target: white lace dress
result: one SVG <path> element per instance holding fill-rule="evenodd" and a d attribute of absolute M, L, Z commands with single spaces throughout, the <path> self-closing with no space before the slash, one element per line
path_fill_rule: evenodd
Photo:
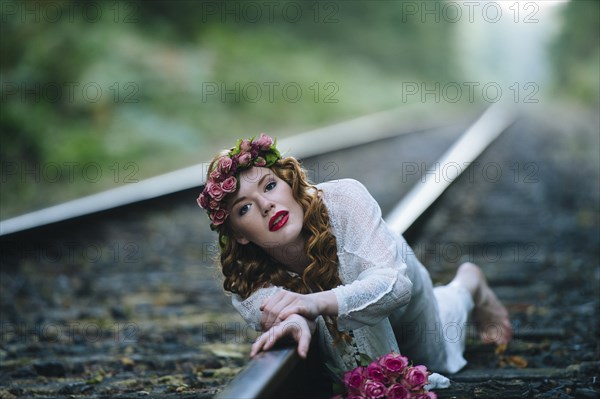
<path fill-rule="evenodd" d="M 336 237 L 340 277 L 343 285 L 333 289 L 339 304 L 338 325 L 339 331 L 352 331 L 353 340 L 351 344 L 340 343 L 335 346 L 322 317 L 317 318 L 318 327 L 315 337 L 326 360 L 339 368 L 346 370 L 356 367 L 355 354 L 357 350 L 374 358 L 393 351 L 399 351 L 416 364 L 424 364 L 431 370 L 444 373 L 455 373 L 466 364 L 463 354 L 468 324 L 468 317 L 473 307 L 473 302 L 469 293 L 463 287 L 450 285 L 433 288 L 429 274 L 416 257 L 402 236 L 391 231 L 382 219 L 380 207 L 363 185 L 355 180 L 343 179 L 317 185 L 323 192 L 323 200 L 328 210 L 333 233 Z M 245 300 L 233 294 L 233 305 L 253 328 L 260 330 L 260 305 L 265 298 L 274 294 L 280 287 L 269 287 L 258 290 Z"/>

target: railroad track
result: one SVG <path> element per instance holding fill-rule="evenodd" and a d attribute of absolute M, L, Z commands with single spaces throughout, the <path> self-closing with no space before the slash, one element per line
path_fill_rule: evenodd
<path fill-rule="evenodd" d="M 539 126 L 523 120 L 508 129 L 513 117 L 495 106 L 473 124 L 455 129 L 479 141 L 478 148 L 464 135 L 440 135 L 452 148 L 427 161 L 428 171 L 422 170 L 411 181 L 416 190 L 391 195 L 367 175 L 362 178 L 382 206 L 386 218 L 396 231 L 403 232 L 436 281 L 443 281 L 461 259 L 479 262 L 511 312 L 517 335 L 505 353 L 496 354 L 492 348 L 471 342 L 467 350 L 468 368 L 451 377 L 453 383 L 450 389 L 438 392 L 439 397 L 596 397 L 599 390 L 595 377 L 599 373 L 598 329 L 590 320 L 597 318 L 597 293 L 593 287 L 597 277 L 572 259 L 565 259 L 550 236 L 554 225 L 547 220 L 547 211 L 557 212 L 556 204 L 564 200 L 557 193 L 547 205 L 531 187 L 544 188 L 543 184 L 519 185 L 515 183 L 542 177 L 545 158 L 531 158 L 531 149 L 538 150 L 549 136 L 532 142 L 533 131 Z M 31 345 L 15 349 L 6 341 L 4 328 L 0 364 L 0 396 L 41 396 L 138 397 L 143 393 L 156 397 L 212 397 L 216 391 L 202 380 L 213 373 L 208 365 L 181 378 L 186 384 L 175 384 L 174 371 L 189 368 L 188 364 L 215 363 L 217 373 L 226 358 L 238 359 L 232 353 L 223 353 L 221 360 L 208 359 L 197 349 L 199 344 L 168 355 L 112 354 L 114 345 L 95 349 L 90 344 L 79 349 L 91 352 L 102 349 L 107 355 L 80 355 L 67 362 L 51 354 L 40 364 Z M 131 213 L 161 207 L 172 199 L 184 195 L 192 200 L 198 188 L 183 177 L 171 191 L 134 198 L 92 212 L 68 215 L 36 225 L 21 218 L 2 224 L 2 274 L 4 278 L 23 265 L 12 261 L 24 255 L 16 244 L 26 240 L 44 240 L 46 236 L 67 234 L 71 237 L 106 218 L 135 220 Z M 217 397 L 318 397 L 326 394 L 326 382 L 314 379 L 319 360 L 314 351 L 307 361 L 300 361 L 290 346 L 265 353 L 246 365 L 242 358 L 237 361 L 243 368 Z M 427 129 L 423 126 L 398 130 L 397 114 L 392 112 L 337 127 L 333 131 L 355 131 L 356 141 L 350 142 L 344 151 L 352 154 L 352 146 L 360 146 L 365 126 L 376 124 L 381 152 L 395 135 Z M 306 147 L 302 155 L 315 181 L 329 176 L 328 160 L 337 159 L 339 168 L 351 176 L 360 174 L 334 156 L 336 148 L 332 146 L 314 154 Z M 208 286 L 191 284 L 189 275 L 181 273 L 181 280 L 167 281 L 172 272 L 156 274 L 153 279 L 175 285 L 190 298 L 193 292 L 201 291 L 214 303 L 223 293 Z M 160 351 L 173 351 L 170 339 L 179 342 L 183 339 L 168 326 L 163 331 L 169 338 L 148 339 Z M 587 259 L 597 263 L 594 241 L 579 235 L 580 263 Z M 133 273 L 123 285 L 121 278 L 106 282 L 117 292 L 131 288 L 142 275 Z M 553 169 L 551 185 L 569 180 L 568 169 Z M 474 160 L 474 164 L 459 176 L 445 166 Z M 164 376 L 154 388 L 145 386 L 151 370 Z M 578 287 L 584 300 L 579 300 L 565 289 L 564 281 Z M 109 313 L 127 323 L 128 314 L 116 305 Z M 194 327 L 183 332 L 196 343 L 196 336 L 206 333 Z M 408 146 L 418 146 L 416 136 L 407 134 L 402 143 Z M 509 178 L 507 182 L 491 174 L 499 168 Z M 179 305 L 164 310 L 188 316 Z M 2 319 L 9 313 L 3 296 Z M 146 337 L 140 337 L 137 345 L 147 347 Z M 469 152 L 457 151 L 462 140 Z M 174 218 L 187 219 L 164 208 Z M 410 150 L 402 156 L 410 160 Z M 202 309 L 203 300 L 195 303 Z M 576 270 L 571 275 L 563 270 Z M 405 202 L 395 203 L 401 196 Z"/>
<path fill-rule="evenodd" d="M 516 115 L 510 109 L 497 105 L 488 109 L 463 133 L 433 165 L 424 181 L 418 182 L 410 192 L 399 202 L 385 219 L 392 230 L 403 235 L 436 201 L 441 195 L 461 174 L 457 168 L 456 173 L 448 174 L 443 180 L 435 179 L 446 165 L 469 165 L 504 131 L 515 121 Z M 292 346 L 276 349 L 258 355 L 223 392 L 216 396 L 220 399 L 249 398 L 314 397 L 318 392 L 305 393 L 306 381 L 301 381 L 311 375 Z"/>
<path fill-rule="evenodd" d="M 205 349 L 206 343 L 212 343 L 231 326 L 235 331 L 240 322 L 231 314 L 233 310 L 218 284 L 218 276 L 209 267 L 215 241 L 194 202 L 205 174 L 205 163 L 144 181 L 0 221 L 0 392 L 0 396 L 58 396 L 67 393 L 89 396 L 113 396 L 138 389 L 140 393 L 188 387 L 193 392 L 215 392 L 211 386 L 229 377 L 223 370 L 240 366 L 244 344 L 233 344 L 241 357 L 221 359 L 222 350 Z M 302 158 L 313 181 L 320 181 L 330 176 L 332 162 L 313 162 L 319 157 L 368 145 L 382 146 L 403 136 L 418 143 L 422 133 L 444 141 L 453 134 L 447 127 L 464 124 L 465 115 L 438 108 L 430 117 L 431 107 L 411 106 L 367 116 L 278 141 L 279 148 Z M 166 380 L 153 376 L 151 371 L 158 369 L 162 375 L 169 374 L 173 366 L 193 368 L 186 376 Z M 137 373 L 137 383 L 122 387 L 132 371 Z M 172 327 L 172 316 L 176 314 L 182 327 Z M 176 345 L 164 341 L 164 335 L 176 340 Z M 219 371 L 200 371 L 207 367 L 219 367 Z M 193 338 L 182 342 L 187 335 Z M 344 170 L 351 170 L 340 162 Z"/>
<path fill-rule="evenodd" d="M 511 127 L 515 115 L 499 108 L 490 110 L 471 126 L 433 166 L 388 214 L 386 221 L 396 231 L 404 234 L 416 253 L 438 282 L 447 282 L 459 262 L 472 261 L 482 265 L 490 282 L 510 311 L 514 329 L 514 339 L 503 352 L 479 343 L 475 331 L 470 331 L 466 357 L 470 365 L 453 376 L 450 389 L 436 391 L 439 398 L 596 398 L 600 392 L 600 347 L 598 321 L 600 269 L 598 251 L 598 238 L 590 239 L 574 225 L 549 219 L 549 212 L 557 212 L 559 220 L 564 202 L 575 202 L 579 195 L 567 189 L 569 179 L 580 180 L 579 168 L 587 171 L 589 159 L 573 165 L 556 165 L 550 158 L 555 156 L 550 149 L 561 140 L 546 126 L 530 115 Z M 319 362 L 304 364 L 296 356 L 293 346 L 257 357 L 217 398 L 327 397 L 314 370 Z M 566 237 L 571 233 L 585 242 L 573 258 L 566 258 L 564 250 L 575 244 Z M 443 172 L 444 165 L 469 165 L 461 175 Z M 266 362 L 272 378 L 267 381 L 251 378 L 258 373 Z M 563 184 L 564 193 L 549 194 L 547 184 Z M 597 207 L 598 197 L 587 203 Z M 282 369 L 290 377 L 282 378 Z M 591 189 L 598 188 L 597 180 Z"/>

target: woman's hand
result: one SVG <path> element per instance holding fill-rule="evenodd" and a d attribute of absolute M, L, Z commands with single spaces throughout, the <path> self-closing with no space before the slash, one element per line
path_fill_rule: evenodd
<path fill-rule="evenodd" d="M 259 352 L 269 350 L 280 338 L 290 335 L 298 344 L 297 349 L 298 353 L 301 358 L 306 358 L 312 337 L 316 327 L 316 322 L 296 314 L 293 314 L 281 322 L 273 326 L 261 335 L 252 346 L 250 356 L 255 357 Z"/>
<path fill-rule="evenodd" d="M 319 301 L 318 295 L 323 293 L 305 295 L 285 290 L 280 290 L 279 292 L 264 300 L 260 308 L 262 313 L 261 320 L 261 327 L 265 331 L 275 324 L 287 319 L 290 315 L 295 314 L 301 315 L 308 319 L 313 320 L 321 314 L 323 310 Z"/>

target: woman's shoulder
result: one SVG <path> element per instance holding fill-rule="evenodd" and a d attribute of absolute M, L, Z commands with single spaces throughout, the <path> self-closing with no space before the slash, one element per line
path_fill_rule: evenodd
<path fill-rule="evenodd" d="M 364 195 L 369 193 L 366 188 L 360 181 L 353 179 L 347 178 L 345 179 L 341 179 L 333 180 L 317 184 L 317 188 L 323 191 L 325 197 L 337 197 L 341 196 L 346 197 L 354 197 L 358 195 Z"/>
<path fill-rule="evenodd" d="M 352 179 L 339 179 L 318 184 L 317 186 L 321 191 L 323 200 L 330 213 L 333 218 L 344 218 L 344 215 L 350 215 L 354 213 L 357 208 L 370 208 L 375 206 L 375 201 L 364 185 L 359 181 Z"/>
<path fill-rule="evenodd" d="M 328 211 L 333 232 L 338 241 L 338 247 L 349 249 L 346 246 L 349 242 L 353 242 L 366 230 L 376 227 L 381 217 L 381 212 L 379 206 L 367 189 L 361 182 L 353 179 L 341 179 L 322 183 L 316 186 L 321 190 L 321 196 Z M 351 248 L 353 244 L 349 244 Z"/>

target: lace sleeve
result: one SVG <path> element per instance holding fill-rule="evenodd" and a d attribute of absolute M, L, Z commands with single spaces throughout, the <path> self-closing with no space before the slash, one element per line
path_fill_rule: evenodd
<path fill-rule="evenodd" d="M 257 331 L 261 331 L 260 321 L 261 315 L 260 307 L 263 301 L 274 294 L 281 289 L 280 287 L 272 286 L 271 287 L 263 288 L 257 290 L 244 300 L 242 300 L 240 296 L 235 293 L 232 297 L 232 303 L 234 307 L 248 324 Z"/>
<path fill-rule="evenodd" d="M 377 323 L 390 314 L 394 309 L 404 306 L 410 301 L 412 284 L 406 274 L 407 267 L 398 247 L 399 241 L 381 218 L 381 211 L 378 204 L 361 183 L 353 180 L 346 180 L 335 183 L 340 185 L 334 189 L 333 195 L 326 195 L 333 229 L 338 241 L 338 254 L 340 265 L 340 275 L 343 285 L 333 289 L 338 301 L 338 328 L 343 331 Z"/>

